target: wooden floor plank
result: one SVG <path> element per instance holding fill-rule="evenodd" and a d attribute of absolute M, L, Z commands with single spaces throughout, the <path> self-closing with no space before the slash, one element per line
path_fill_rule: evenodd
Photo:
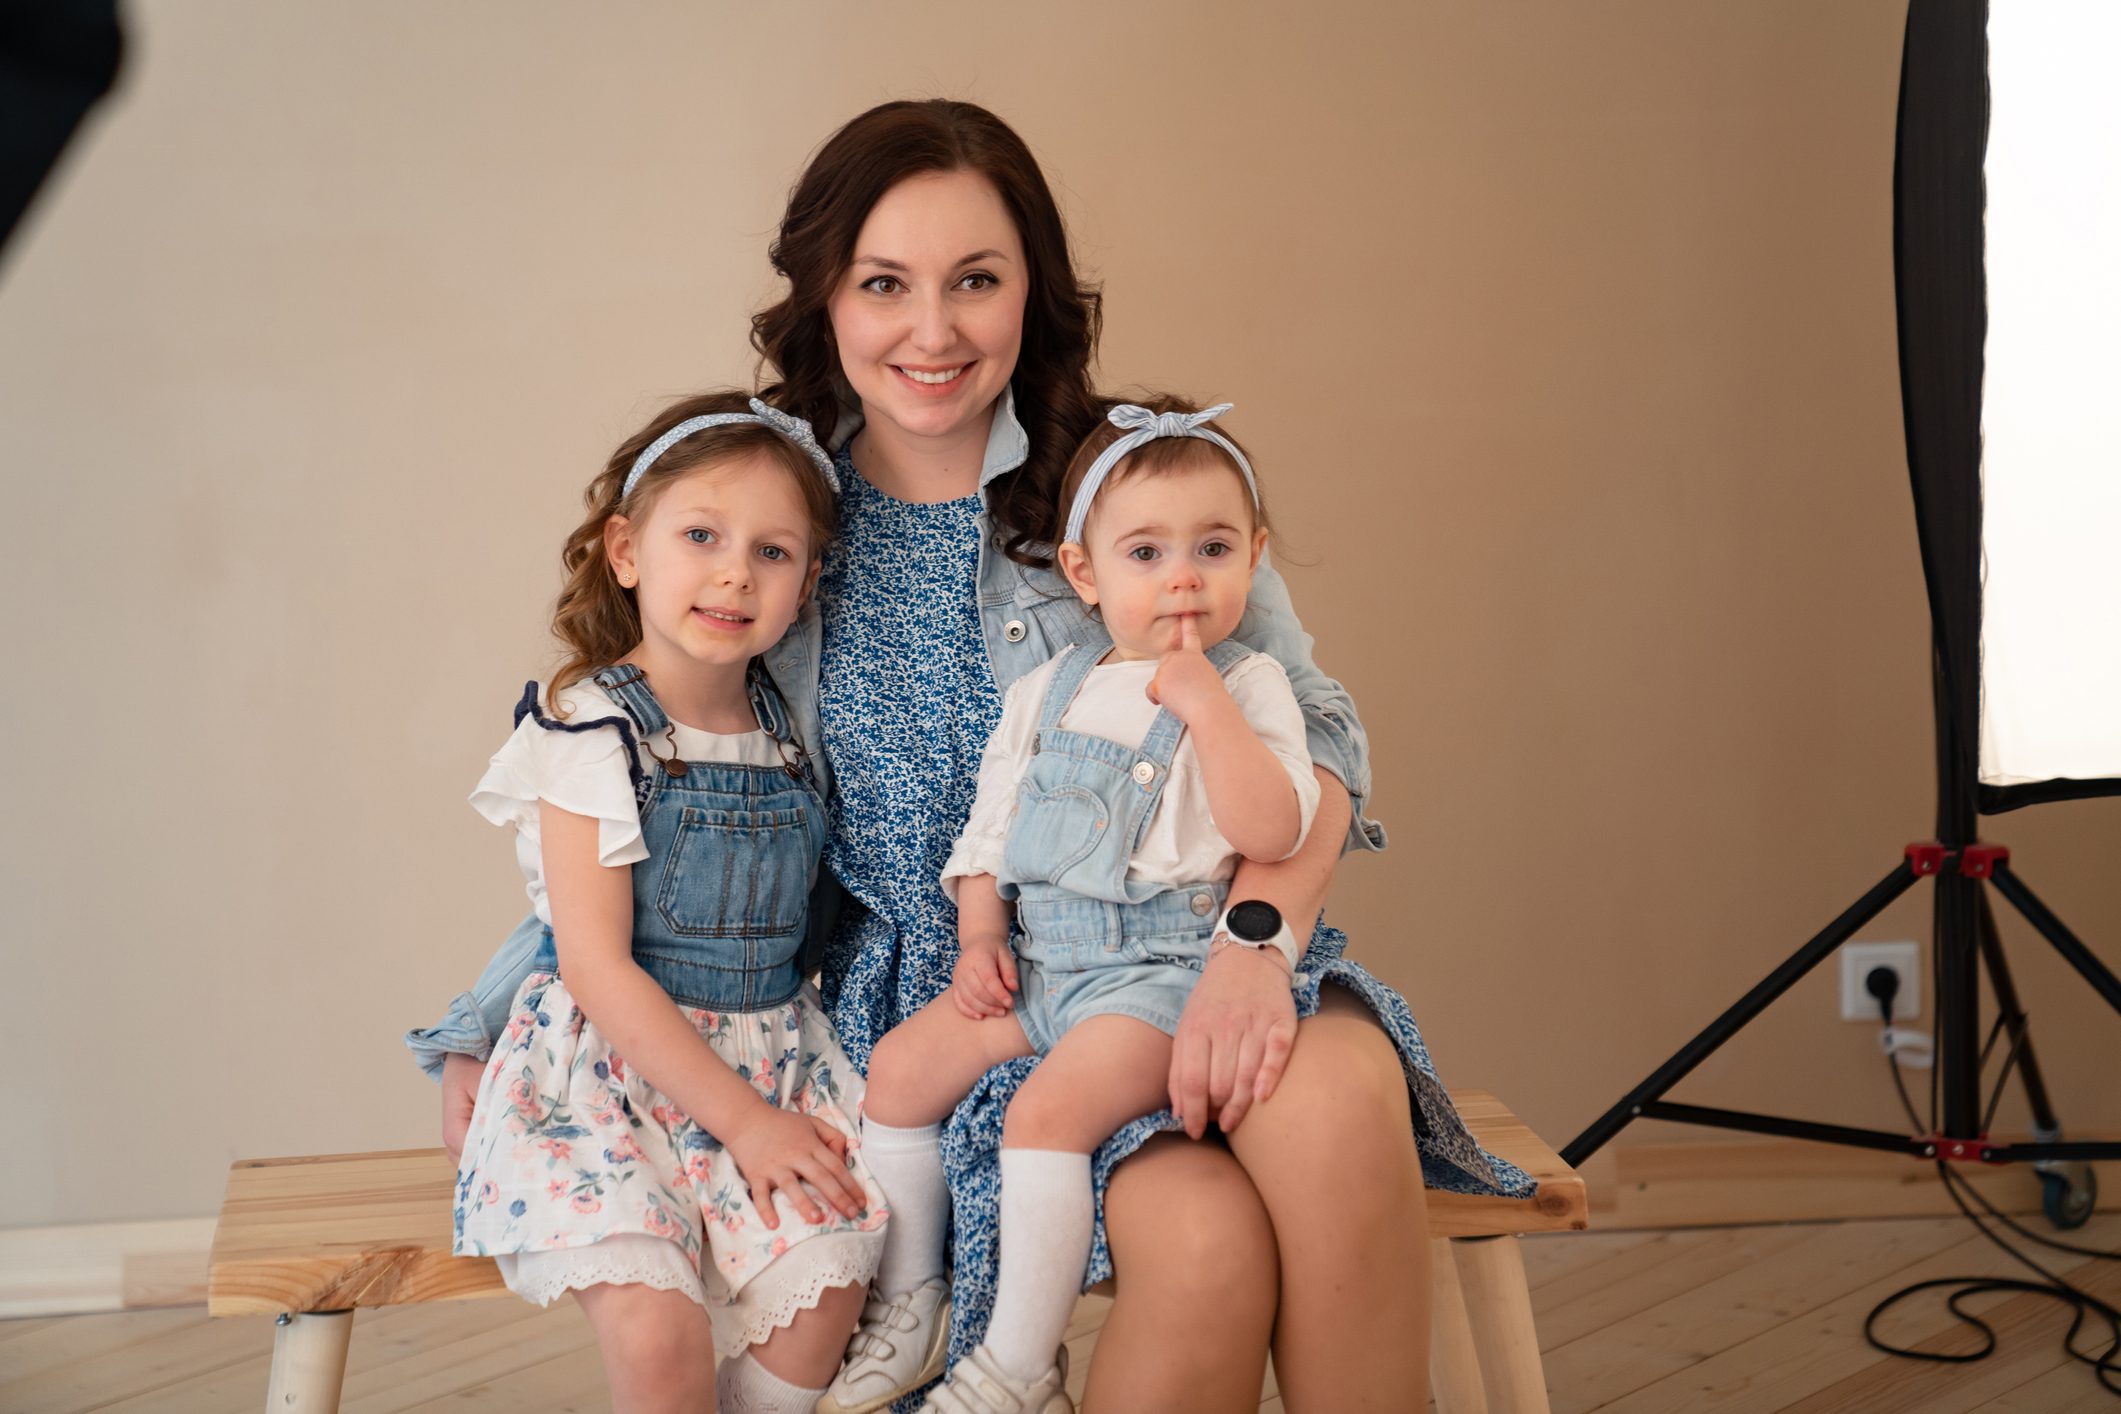
<path fill-rule="evenodd" d="M 1806 1301 L 1774 1325 L 1724 1348 L 1606 1406 L 1617 1414 L 1686 1414 L 1713 1408 L 1721 1414 L 1785 1410 L 1824 1388 L 1889 1358 L 1867 1346 L 1861 1337 L 1864 1318 L 1880 1299 L 1911 1283 L 1935 1277 L 2010 1273 L 2015 1268 L 2008 1258 L 1980 1236 L 1971 1236 L 1910 1264 L 1882 1262 L 1864 1273 L 1874 1278 L 1851 1290 L 1836 1280 L 1843 1293 L 1828 1301 Z M 1880 1334 L 1900 1344 L 1921 1337 L 1920 1316 L 1912 1314 Z M 1841 1271 L 1862 1270 L 1877 1244 L 1861 1244 L 1854 1267 L 1844 1261 Z M 1964 1222 L 1939 1219 L 1927 1223 L 1961 1236 L 1970 1231 Z M 2121 1226 L 2121 1219 L 2101 1218 L 2087 1232 L 2109 1225 Z M 2111 1242 L 2103 1229 L 2090 1239 L 2092 1246 Z M 1876 1224 L 1844 1224 L 1851 1231 Z M 1943 1329 L 1943 1320 L 1933 1320 L 1930 1330 Z"/>
<path fill-rule="evenodd" d="M 2079 1362 L 2073 1361 L 1977 1407 L 1975 1414 L 2095 1414 L 2109 1414 L 2121 1404 L 2114 1393 L 2102 1387 L 2089 1367 Z"/>
<path fill-rule="evenodd" d="M 1804 1241 L 1545 1353 L 1544 1362 L 1556 1414 L 1576 1414 L 1604 1407 L 1644 1387 L 1694 1374 L 1707 1360 L 1861 1286 L 1867 1280 L 1967 1242 L 1966 1225 L 1941 1219 L 1875 1221 L 1813 1228 Z M 1680 1398 L 1672 1407 L 1688 1414 L 1702 1406 Z"/>
<path fill-rule="evenodd" d="M 544 1414 L 609 1414 L 610 1403 L 601 1361 L 593 1346 L 523 1363 L 519 1354 L 517 1367 L 503 1375 L 486 1379 L 433 1399 L 400 1407 L 432 1414 L 519 1414 L 532 1409 Z M 352 1414 L 345 1405 L 341 1414 Z"/>
<path fill-rule="evenodd" d="M 75 1317 L 68 1320 L 95 1324 L 79 1336 L 65 1329 L 41 1341 L 19 1343 L 35 1347 L 37 1369 L 0 1385 L 0 1409 L 10 1414 L 72 1414 L 155 1392 L 194 1376 L 239 1363 L 255 1353 L 263 1330 L 269 1348 L 270 1319 L 210 1321 L 202 1306 Z"/>
<path fill-rule="evenodd" d="M 2061 1347 L 2073 1310 L 2056 1299 L 2031 1293 L 1974 1297 L 1962 1304 L 1994 1329 L 1995 1347 L 1984 1359 L 1960 1365 L 1887 1358 L 1788 1407 L 1792 1414 L 1834 1414 L 1857 1409 L 1867 1414 L 1905 1414 L 1918 1410 L 1941 1414 L 1963 1414 L 2071 1361 Z M 2121 1299 L 2121 1263 L 2084 1261 L 2073 1269 L 2049 1266 L 2067 1281 L 2111 1304 Z M 1955 1323 L 1918 1341 L 1903 1341 L 1882 1330 L 1880 1338 L 1932 1354 L 1971 1354 L 1985 1344 L 1979 1330 Z M 1947 1317 L 1939 1295 L 1928 1300 L 1935 1314 L 1922 1325 L 1933 1327 Z"/>
<path fill-rule="evenodd" d="M 1666 1234 L 1657 1230 L 1634 1230 L 1621 1232 L 1577 1232 L 1528 1234 L 1519 1239 L 1529 1286 L 1536 1292 L 1542 1285 L 1588 1267 L 1599 1265 L 1625 1251 L 1655 1241 Z"/>
<path fill-rule="evenodd" d="M 1816 1238 L 1817 1228 L 1703 1229 L 1665 1234 L 1663 1240 L 1621 1252 L 1614 1260 L 1553 1283 L 1534 1293 L 1535 1322 L 1542 1350 L 1554 1349 L 1613 1325 L 1622 1320 Z"/>

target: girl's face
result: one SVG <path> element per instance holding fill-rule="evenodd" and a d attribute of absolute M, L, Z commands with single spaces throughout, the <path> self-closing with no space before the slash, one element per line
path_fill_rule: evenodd
<path fill-rule="evenodd" d="M 914 176 L 889 189 L 870 211 L 856 239 L 853 259 L 827 307 L 841 364 L 871 426 L 883 423 L 918 438 L 948 438 L 984 420 L 1013 373 L 1021 343 L 1028 276 L 1019 234 L 995 187 L 977 172 L 955 171 Z"/>
<path fill-rule="evenodd" d="M 1248 487 L 1236 469 L 1205 459 L 1186 466 L 1106 484 L 1095 501 L 1083 533 L 1083 543 L 1060 546 L 1059 565 L 1084 602 L 1097 605 L 1119 659 L 1155 658 L 1180 646 L 1182 621 L 1192 618 L 1204 649 L 1230 636 L 1243 616 L 1254 570 L 1265 545 L 1266 529 L 1257 527 Z M 1123 460 L 1112 475 L 1125 472 Z"/>
<path fill-rule="evenodd" d="M 604 534 L 610 562 L 621 583 L 633 585 L 642 626 L 644 666 L 683 672 L 689 666 L 740 669 L 782 637 L 815 586 L 820 567 L 803 498 L 788 469 L 767 452 L 756 452 L 689 472 L 665 486 L 638 524 L 613 515 Z"/>

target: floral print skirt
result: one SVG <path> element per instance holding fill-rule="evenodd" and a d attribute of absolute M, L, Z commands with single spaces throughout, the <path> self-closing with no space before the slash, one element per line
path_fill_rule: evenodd
<path fill-rule="evenodd" d="M 868 1200 L 866 1216 L 850 1221 L 827 1207 L 825 1223 L 810 1225 L 777 1194 L 778 1229 L 766 1229 L 733 1159 L 719 1141 L 631 1069 L 582 1013 L 561 979 L 542 973 L 529 976 L 483 1076 L 457 1179 L 454 1250 L 460 1255 L 496 1256 L 512 1289 L 542 1304 L 567 1290 L 602 1282 L 633 1281 L 688 1290 L 711 1315 L 719 1354 L 730 1355 L 772 1334 L 833 1287 L 868 1282 L 876 1267 L 888 1214 L 883 1195 L 858 1153 L 862 1079 L 847 1061 L 812 987 L 774 1009 L 739 1013 L 680 1008 L 712 1050 L 770 1104 L 824 1119 L 849 1138 L 849 1164 Z"/>

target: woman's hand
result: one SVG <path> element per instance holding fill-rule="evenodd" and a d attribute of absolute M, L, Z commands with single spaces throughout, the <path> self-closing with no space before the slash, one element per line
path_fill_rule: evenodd
<path fill-rule="evenodd" d="M 846 1166 L 847 1137 L 823 1120 L 759 1102 L 735 1131 L 722 1139 L 749 1188 L 765 1227 L 776 1230 L 780 1221 L 772 1197 L 776 1190 L 786 1195 L 797 1212 L 809 1223 L 821 1224 L 826 1216 L 809 1190 L 813 1189 L 845 1217 L 856 1220 L 866 1212 L 866 1197 Z"/>
<path fill-rule="evenodd" d="M 1015 959 L 1006 942 L 987 935 L 974 935 L 962 937 L 959 957 L 954 967 L 950 995 L 958 1010 L 969 1019 L 977 1020 L 1007 1015 L 1014 1006 L 1013 993 L 1018 990 L 1019 980 Z"/>
<path fill-rule="evenodd" d="M 1183 1012 L 1174 1040 L 1169 1085 L 1171 1106 L 1191 1137 L 1201 1138 L 1212 1118 L 1226 1134 L 1234 1130 L 1252 1105 L 1268 1097 L 1281 1078 L 1298 1032 L 1295 1006 L 1285 959 L 1270 950 L 1226 945 L 1211 956 Z"/>
<path fill-rule="evenodd" d="M 461 1152 L 473 1113 L 478 1089 L 485 1066 L 483 1062 L 465 1054 L 453 1053 L 445 1057 L 441 1081 L 443 1145 L 453 1163 L 461 1163 Z"/>

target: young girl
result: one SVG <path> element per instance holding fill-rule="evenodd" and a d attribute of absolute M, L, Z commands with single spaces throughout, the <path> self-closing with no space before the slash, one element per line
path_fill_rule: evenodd
<path fill-rule="evenodd" d="M 873 1051 L 864 1114 L 864 1153 L 895 1205 L 876 1293 L 822 1410 L 851 1414 L 878 1409 L 939 1373 L 944 1342 L 946 1202 L 939 1125 L 989 1067 L 1031 1053 L 1044 1059 L 1008 1106 L 1001 1157 L 1000 1283 L 984 1342 L 957 1363 L 924 1408 L 956 1414 L 1068 1414 L 1057 1351 L 1090 1254 L 1093 1218 L 1090 1154 L 1122 1125 L 1167 1103 L 1172 1034 L 1206 957 L 1226 945 L 1263 947 L 1260 965 L 1293 972 L 1294 946 L 1271 905 L 1226 900 L 1240 857 L 1277 862 L 1298 850 L 1319 800 L 1300 708 L 1278 663 L 1232 642 L 1268 533 L 1246 455 L 1211 425 L 1228 405 L 1202 411 L 1166 398 L 1116 408 L 1079 449 L 1062 483 L 1061 569 L 1110 634 L 1110 647 L 1070 647 L 1013 685 L 983 756 L 975 803 L 942 878 L 958 904 L 961 949 L 950 990 L 886 1036 Z M 1021 936 L 1011 948 L 1010 904 Z"/>
<path fill-rule="evenodd" d="M 808 1412 L 837 1366 L 882 1247 L 883 1196 L 858 1154 L 853 1118 L 862 1089 L 797 962 L 826 823 L 813 775 L 759 655 L 778 641 L 815 588 L 833 521 L 836 476 L 805 423 L 735 393 L 680 401 L 623 446 L 584 496 L 591 514 L 569 540 L 554 627 L 571 654 L 542 697 L 531 683 L 516 710 L 517 726 L 471 797 L 488 820 L 511 825 L 545 942 L 483 1076 L 458 1178 L 455 1251 L 496 1257 L 509 1288 L 540 1305 L 573 1290 L 598 1336 L 616 1408 Z"/>

